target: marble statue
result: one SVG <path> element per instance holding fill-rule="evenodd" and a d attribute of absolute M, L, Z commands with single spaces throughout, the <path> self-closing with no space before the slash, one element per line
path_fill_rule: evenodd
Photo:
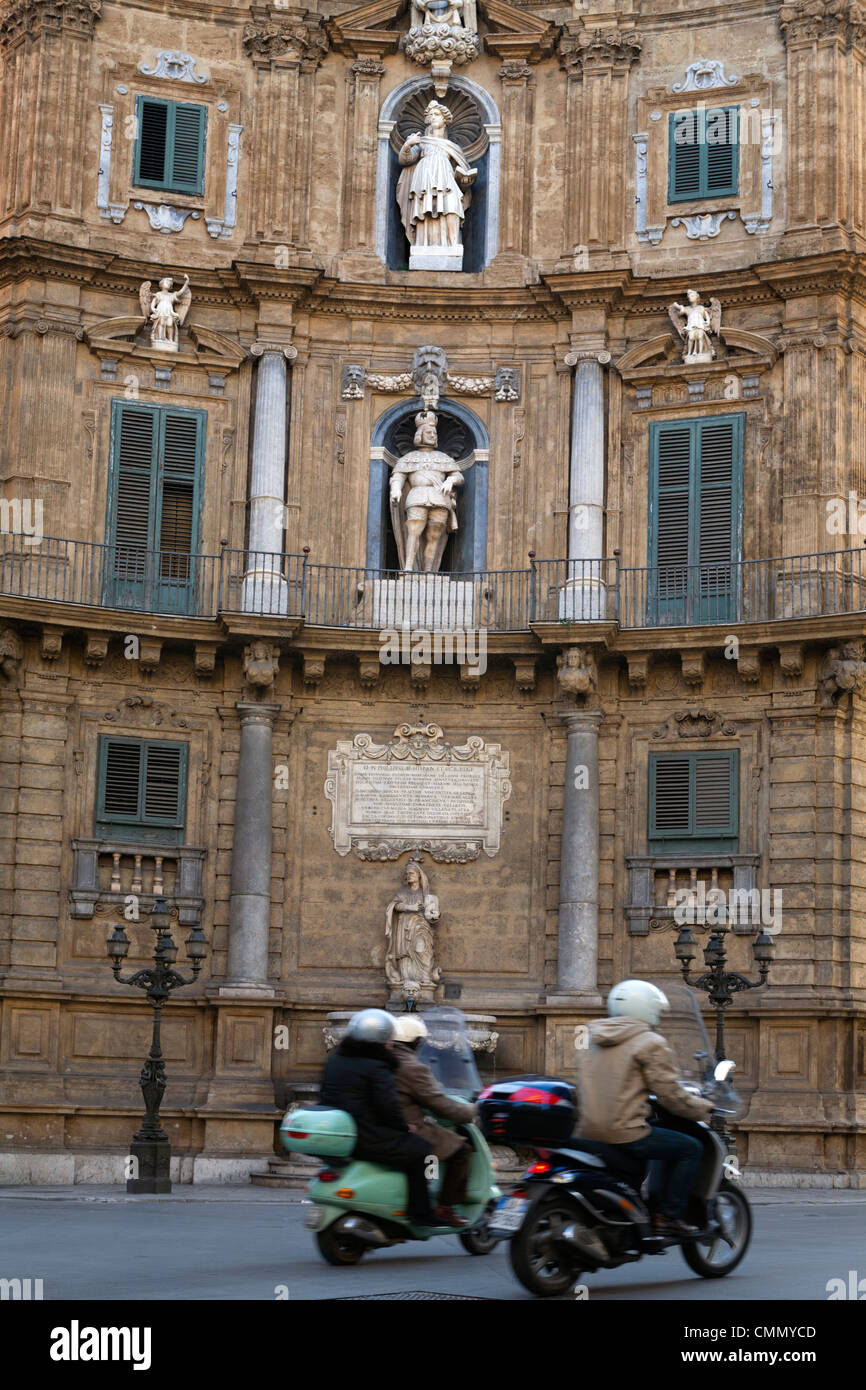
<path fill-rule="evenodd" d="M 452 118 L 450 110 L 440 102 L 433 100 L 426 107 L 424 135 L 414 132 L 405 139 L 398 156 L 402 170 L 397 185 L 396 196 L 410 248 L 410 270 L 418 268 L 461 270 L 463 257 L 462 226 L 470 199 L 470 188 L 477 175 L 477 169 L 470 167 L 460 147 L 446 136 L 447 128 Z"/>
<path fill-rule="evenodd" d="M 458 529 L 454 489 L 464 483 L 464 477 L 456 461 L 448 454 L 438 449 L 437 416 L 431 409 L 424 409 L 415 416 L 414 448 L 393 463 L 390 484 L 390 510 L 401 568 L 405 573 L 419 569 L 427 573 L 437 573 L 449 534 Z M 408 480 L 408 492 L 402 496 Z"/>
<path fill-rule="evenodd" d="M 413 857 L 407 865 L 403 877 L 404 887 L 398 890 L 386 910 L 386 943 L 385 974 L 392 991 L 392 1002 L 434 1002 L 441 972 L 435 963 L 433 927 L 438 923 L 440 914 L 438 898 L 430 892 L 428 878 L 419 861 Z"/>
<path fill-rule="evenodd" d="M 683 363 L 705 363 L 713 361 L 716 355 L 711 337 L 719 337 L 721 323 L 721 305 L 717 299 L 711 299 L 708 307 L 702 304 L 699 293 L 691 288 L 687 293 L 687 304 L 674 303 L 669 308 L 669 316 L 678 335 L 684 344 Z"/>
<path fill-rule="evenodd" d="M 163 278 L 156 293 L 151 294 L 151 282 L 144 282 L 140 288 L 139 295 L 142 312 L 145 318 L 151 325 L 151 345 L 155 348 L 177 352 L 180 326 L 184 323 L 191 303 L 189 275 L 185 275 L 182 287 L 178 291 L 173 290 L 173 279 Z"/>

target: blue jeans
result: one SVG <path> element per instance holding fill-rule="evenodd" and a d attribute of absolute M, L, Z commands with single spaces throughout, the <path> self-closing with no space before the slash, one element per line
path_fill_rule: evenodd
<path fill-rule="evenodd" d="M 683 1217 L 703 1153 L 702 1145 L 697 1139 L 679 1132 L 653 1126 L 650 1134 L 634 1142 L 615 1146 L 624 1152 L 643 1159 L 654 1160 L 649 1163 L 649 1201 L 655 1210 L 668 1218 L 677 1219 Z"/>

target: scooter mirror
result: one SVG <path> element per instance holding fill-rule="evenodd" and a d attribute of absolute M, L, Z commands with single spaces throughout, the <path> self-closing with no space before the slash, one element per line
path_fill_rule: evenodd
<path fill-rule="evenodd" d="M 725 1082 L 735 1068 L 736 1064 L 732 1060 L 726 1059 L 717 1064 L 714 1071 L 714 1079 L 719 1082 Z"/>

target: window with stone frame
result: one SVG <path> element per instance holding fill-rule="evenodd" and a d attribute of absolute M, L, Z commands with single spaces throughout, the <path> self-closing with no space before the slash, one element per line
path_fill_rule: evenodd
<path fill-rule="evenodd" d="M 669 152 L 668 199 L 669 203 L 713 198 L 738 194 L 739 188 L 739 106 L 708 108 L 702 106 L 692 110 L 673 112 L 669 115 Z"/>
<path fill-rule="evenodd" d="M 99 739 L 95 835 L 100 838 L 148 843 L 183 844 L 185 824 L 188 747 L 186 743 L 163 740 L 147 740 L 101 735 Z"/>
<path fill-rule="evenodd" d="M 739 752 L 735 749 L 715 749 L 698 752 L 656 753 L 650 754 L 648 799 L 649 815 L 648 837 L 650 853 L 702 851 L 736 852 L 739 844 Z"/>
<path fill-rule="evenodd" d="M 134 148 L 132 181 L 135 186 L 196 195 L 204 193 L 204 179 L 207 108 L 199 104 L 183 103 L 153 96 L 138 95 L 136 99 L 135 120 L 136 139 Z"/>

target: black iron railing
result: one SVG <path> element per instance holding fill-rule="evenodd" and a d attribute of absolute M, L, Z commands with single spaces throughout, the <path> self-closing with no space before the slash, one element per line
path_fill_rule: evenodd
<path fill-rule="evenodd" d="M 217 556 L 152 550 L 134 546 L 0 533 L 0 596 L 81 607 L 97 607 L 181 617 L 214 618 L 221 614 L 294 618 L 310 626 L 382 632 L 402 630 L 520 632 L 540 623 L 583 624 L 614 623 L 625 629 L 734 625 L 866 613 L 866 562 L 862 548 L 723 564 L 635 568 L 622 566 L 616 557 L 591 560 L 531 560 L 527 568 L 432 575 L 311 563 L 308 554 L 275 554 L 224 549 Z"/>

